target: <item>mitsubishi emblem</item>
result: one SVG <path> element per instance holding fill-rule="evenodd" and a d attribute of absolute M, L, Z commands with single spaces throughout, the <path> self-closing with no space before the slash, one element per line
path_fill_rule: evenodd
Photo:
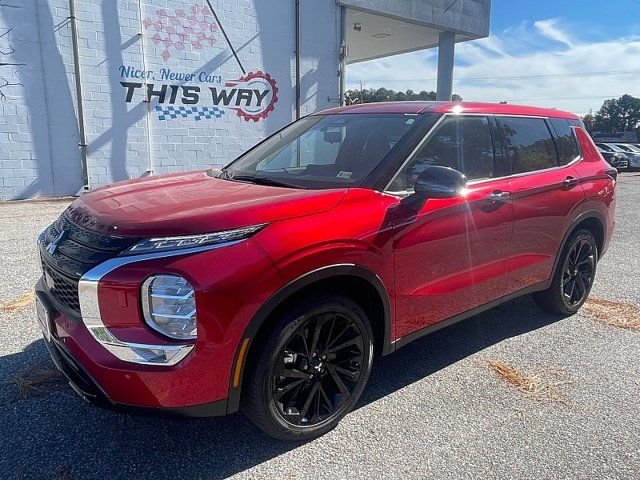
<path fill-rule="evenodd" d="M 60 242 L 63 238 L 66 232 L 65 230 L 62 230 L 58 235 L 45 246 L 45 250 L 51 255 L 53 255 L 58 247 L 58 246 Z"/>

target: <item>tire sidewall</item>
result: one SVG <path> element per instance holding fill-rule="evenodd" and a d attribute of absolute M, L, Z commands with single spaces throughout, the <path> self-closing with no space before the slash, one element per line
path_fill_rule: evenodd
<path fill-rule="evenodd" d="M 263 352 L 265 356 L 260 380 L 262 389 L 262 397 L 267 416 L 274 428 L 280 432 L 283 439 L 305 439 L 319 436 L 333 429 L 342 418 L 353 408 L 360 397 L 367 383 L 371 371 L 373 360 L 373 333 L 366 315 L 358 305 L 348 299 L 335 296 L 312 299 L 302 303 L 286 315 L 266 345 Z M 363 367 L 359 382 L 348 399 L 333 416 L 313 426 L 300 426 L 289 423 L 279 413 L 273 393 L 273 381 L 276 365 L 282 349 L 296 331 L 300 327 L 308 320 L 320 314 L 332 312 L 333 311 L 346 314 L 357 323 L 363 334 L 365 346 Z"/>
<path fill-rule="evenodd" d="M 560 297 L 562 304 L 568 313 L 573 314 L 579 310 L 589 297 L 592 287 L 595 281 L 598 259 L 598 253 L 597 244 L 592 233 L 586 230 L 580 230 L 571 236 L 571 239 L 568 241 L 557 273 L 558 277 L 556 288 L 558 288 Z M 563 275 L 568 256 L 574 245 L 583 240 L 587 240 L 591 245 L 594 257 L 594 261 L 592 277 L 591 281 L 583 298 L 578 304 L 571 306 L 565 301 L 564 290 L 562 283 Z"/>

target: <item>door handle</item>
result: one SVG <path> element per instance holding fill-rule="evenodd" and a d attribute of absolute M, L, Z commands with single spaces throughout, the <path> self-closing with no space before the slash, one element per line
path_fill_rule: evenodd
<path fill-rule="evenodd" d="M 569 190 L 573 188 L 578 185 L 579 179 L 574 177 L 568 176 L 562 182 L 562 188 L 565 190 Z"/>
<path fill-rule="evenodd" d="M 511 193 L 509 192 L 499 190 L 495 190 L 489 195 L 488 195 L 487 199 L 493 202 L 503 202 L 509 200 L 511 197 Z"/>

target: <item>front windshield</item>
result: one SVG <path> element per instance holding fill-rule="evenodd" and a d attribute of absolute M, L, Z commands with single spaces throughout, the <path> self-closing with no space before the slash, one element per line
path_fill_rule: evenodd
<path fill-rule="evenodd" d="M 303 188 L 323 189 L 359 185 L 385 157 L 412 129 L 417 122 L 417 115 L 393 114 L 337 114 L 310 116 L 297 121 L 265 141 L 223 169 L 223 178 L 233 180 Z"/>

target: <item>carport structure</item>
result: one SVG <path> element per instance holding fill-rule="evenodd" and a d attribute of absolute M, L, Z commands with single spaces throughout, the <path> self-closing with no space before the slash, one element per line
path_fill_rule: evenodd
<path fill-rule="evenodd" d="M 346 65 L 397 54 L 438 47 L 437 100 L 450 100 L 452 95 L 455 43 L 487 37 L 489 32 L 491 0 L 336 0 L 342 8 L 342 29 L 343 51 L 341 67 L 342 73 L 341 94 L 345 91 L 345 74 Z"/>

